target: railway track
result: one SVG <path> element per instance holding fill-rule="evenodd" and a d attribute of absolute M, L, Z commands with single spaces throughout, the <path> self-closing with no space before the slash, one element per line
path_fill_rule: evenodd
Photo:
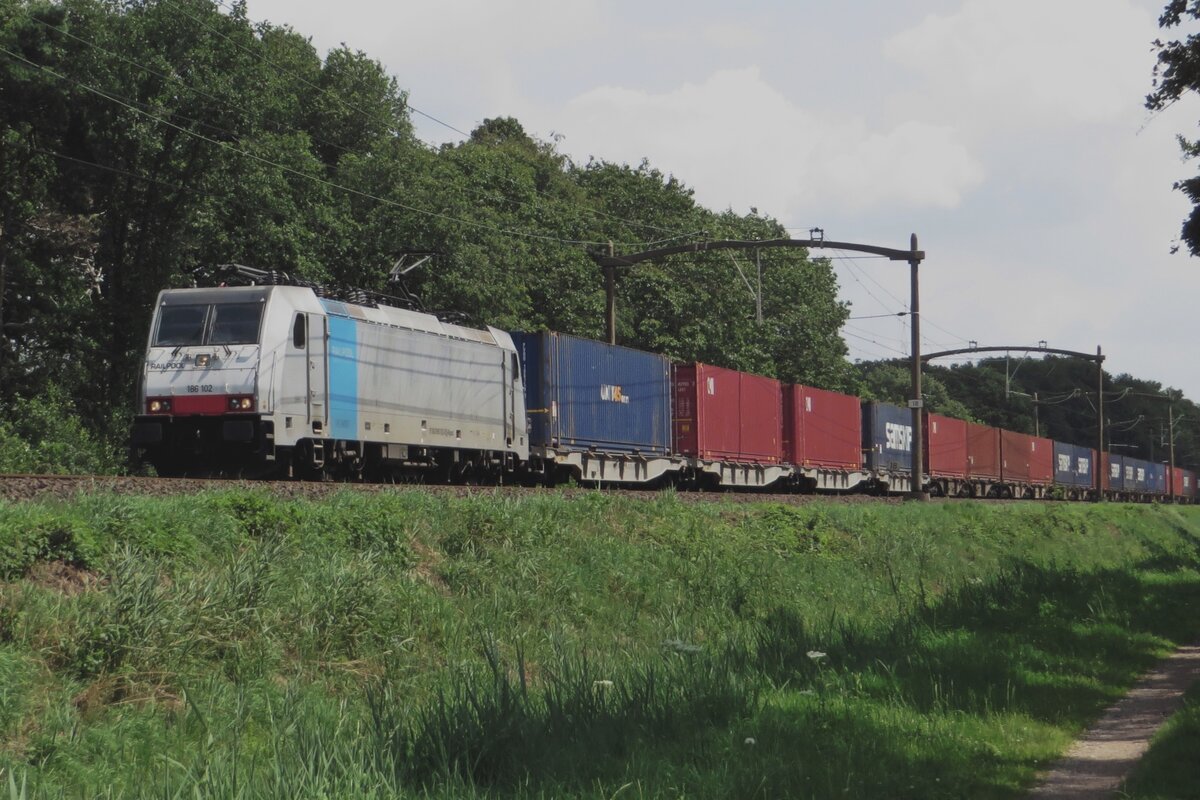
<path fill-rule="evenodd" d="M 550 494 L 557 496 L 571 496 L 587 494 L 595 490 L 582 488 L 534 488 L 514 486 L 479 486 L 316 482 L 294 481 L 253 481 L 230 479 L 172 478 L 132 476 L 0 474 L 0 502 L 17 502 L 41 499 L 70 499 L 82 494 L 98 493 L 124 495 L 169 496 L 224 489 L 241 488 L 267 491 L 277 496 L 318 499 L 340 491 L 375 493 L 412 489 L 453 496 L 501 494 L 515 496 Z M 679 492 L 677 497 L 683 502 L 733 502 L 802 504 L 813 503 L 900 503 L 900 499 L 857 495 L 829 496 L 752 492 L 723 492 L 717 493 Z M 660 498 L 663 492 L 655 490 L 619 490 L 622 495 L 649 500 Z"/>

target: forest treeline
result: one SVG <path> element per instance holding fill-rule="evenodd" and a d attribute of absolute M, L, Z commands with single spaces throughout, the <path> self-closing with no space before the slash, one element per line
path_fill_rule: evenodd
<path fill-rule="evenodd" d="M 707 238 L 764 239 L 788 235 L 774 219 L 704 209 L 685 184 L 645 163 L 633 166 L 596 159 L 577 164 L 509 118 L 487 119 L 460 142 L 433 147 L 415 137 L 405 92 L 376 60 L 344 46 L 321 56 L 300 31 L 249 21 L 241 4 L 228 11 L 211 0 L 71 1 L 52 3 L 5 0 L 0 9 L 0 402 L 18 426 L 35 398 L 62 400 L 97 437 L 118 443 L 125 433 L 154 297 L 161 288 L 192 285 L 197 271 L 223 262 L 283 270 L 314 280 L 386 291 L 388 270 L 405 251 L 437 254 L 406 281 L 429 310 L 454 310 L 473 322 L 508 329 L 556 329 L 593 337 L 603 335 L 604 283 L 591 253 L 611 242 L 623 252 Z M 621 276 L 618 331 L 629 345 L 812 383 L 844 387 L 851 379 L 839 330 L 846 315 L 830 264 L 799 251 L 774 250 L 766 257 L 764 321 L 757 324 L 750 292 L 738 272 L 753 269 L 743 255 L 703 254 L 642 267 Z"/>
<path fill-rule="evenodd" d="M 938 413 L 1090 447 L 1097 446 L 1097 374 L 1094 362 L 1066 357 L 1028 357 L 1016 351 L 1008 356 L 949 366 L 926 365 L 922 387 L 926 405 Z M 1104 372 L 1105 447 L 1116 453 L 1159 462 L 1169 460 L 1169 447 L 1173 432 L 1177 465 L 1200 467 L 1200 407 L 1174 388 L 1124 373 L 1114 375 Z M 910 374 L 908 361 L 880 361 L 857 364 L 855 370 L 861 395 L 903 404 L 909 390 Z"/>
<path fill-rule="evenodd" d="M 555 329 L 599 338 L 603 333 L 604 279 L 593 257 L 611 244 L 622 253 L 706 239 L 771 239 L 789 235 L 772 217 L 705 209 L 686 184 L 646 162 L 633 166 L 594 158 L 579 164 L 508 116 L 485 120 L 466 136 L 436 147 L 417 138 L 403 82 L 368 55 L 344 46 L 320 55 L 301 31 L 248 19 L 244 5 L 201 0 L 0 0 L 0 469 L 119 470 L 153 301 L 160 288 L 194 285 L 214 265 L 229 263 L 281 270 L 312 280 L 389 292 L 388 271 L 405 253 L 431 253 L 433 258 L 406 276 L 406 287 L 431 312 L 457 312 L 473 323 L 508 329 Z M 797 249 L 763 251 L 763 321 L 755 318 L 753 262 L 745 253 L 692 253 L 624 272 L 619 279 L 618 334 L 630 346 L 845 391 L 898 400 L 893 364 L 850 366 L 840 331 L 847 315 L 830 262 Z M 1005 410 L 952 373 L 929 382 L 932 407 L 986 419 Z"/>

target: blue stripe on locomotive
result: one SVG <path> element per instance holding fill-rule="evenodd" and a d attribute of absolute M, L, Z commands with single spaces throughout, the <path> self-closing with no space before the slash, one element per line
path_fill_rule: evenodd
<path fill-rule="evenodd" d="M 871 401 L 862 405 L 863 425 L 863 448 L 865 452 L 865 463 L 869 470 L 912 471 L 912 412 L 908 409 L 889 404 Z"/>
<path fill-rule="evenodd" d="M 669 359 L 663 356 L 560 333 L 512 333 L 523 364 L 530 415 L 530 443 L 535 446 L 660 454 L 671 452 L 671 383 Z"/>
<path fill-rule="evenodd" d="M 358 396 L 358 357 L 357 324 L 355 320 L 329 315 L 329 331 L 328 360 L 329 380 L 329 408 L 331 423 L 331 434 L 334 438 L 354 440 L 358 439 Z"/>

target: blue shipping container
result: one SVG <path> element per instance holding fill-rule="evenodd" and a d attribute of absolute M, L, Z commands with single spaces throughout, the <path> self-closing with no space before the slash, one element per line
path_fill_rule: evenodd
<path fill-rule="evenodd" d="M 1124 457 L 1111 453 L 1107 453 L 1107 459 L 1108 467 L 1107 488 L 1116 491 L 1123 491 L 1125 487 L 1124 474 Z"/>
<path fill-rule="evenodd" d="M 1156 494 L 1166 494 L 1167 490 L 1166 478 L 1167 466 L 1160 463 L 1147 462 L 1147 484 L 1146 491 Z"/>
<path fill-rule="evenodd" d="M 559 333 L 512 333 L 521 361 L 529 413 L 531 445 L 571 450 L 593 449 L 610 452 L 637 452 L 644 455 L 666 455 L 671 449 L 671 365 L 667 357 Z"/>
<path fill-rule="evenodd" d="M 906 472 L 911 471 L 912 457 L 912 412 L 908 409 L 881 402 L 863 402 L 863 435 L 864 461 L 868 469 Z"/>
<path fill-rule="evenodd" d="M 1054 481 L 1056 485 L 1075 487 L 1094 487 L 1094 479 L 1092 450 L 1089 448 L 1055 441 L 1054 445 L 1055 467 Z"/>
<path fill-rule="evenodd" d="M 1149 463 L 1140 459 L 1129 457 L 1123 457 L 1124 491 L 1147 492 L 1148 484 L 1148 477 L 1147 470 Z"/>

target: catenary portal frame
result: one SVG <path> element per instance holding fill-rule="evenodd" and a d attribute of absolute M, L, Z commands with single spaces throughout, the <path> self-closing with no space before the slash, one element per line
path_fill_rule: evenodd
<path fill-rule="evenodd" d="M 1010 346 L 989 346 L 987 347 L 972 347 L 934 352 L 920 357 L 923 362 L 943 357 L 975 354 L 983 352 L 1003 352 L 1048 353 L 1074 357 L 1095 362 L 1097 369 L 1097 406 L 1098 428 L 1096 452 L 1097 462 L 1094 469 L 1096 498 L 1103 498 L 1103 477 L 1101 473 L 1104 448 L 1103 362 L 1105 358 L 1098 345 L 1095 354 L 1048 347 Z M 1172 455 L 1171 465 L 1173 482 L 1174 459 Z"/>

